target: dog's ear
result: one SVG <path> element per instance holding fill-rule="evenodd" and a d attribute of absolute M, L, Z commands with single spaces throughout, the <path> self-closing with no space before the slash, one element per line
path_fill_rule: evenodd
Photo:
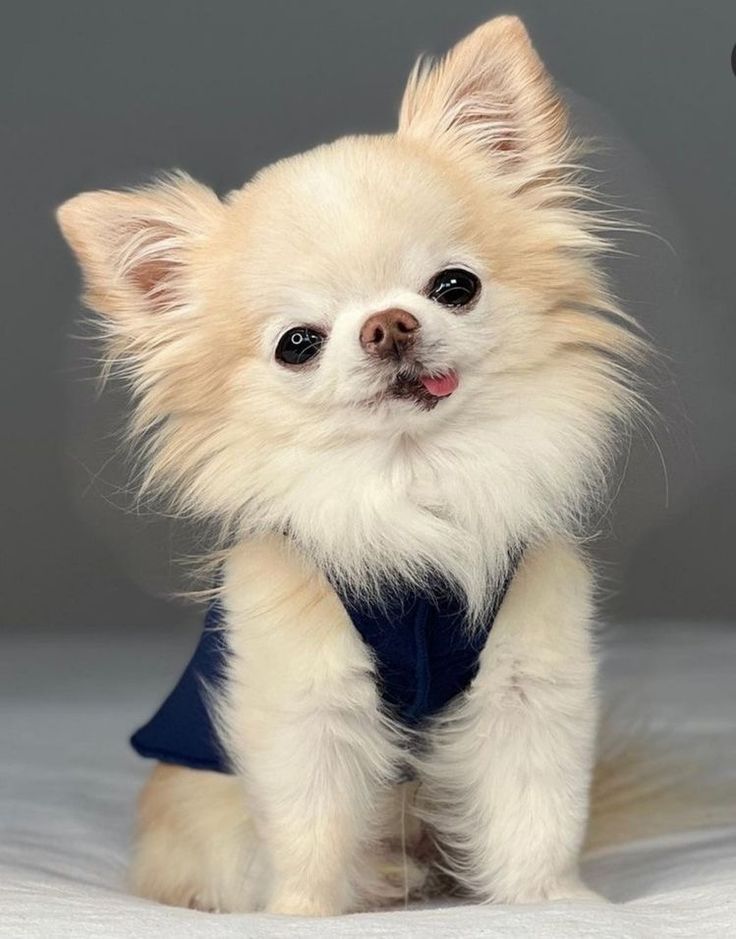
<path fill-rule="evenodd" d="M 223 205 L 211 190 L 181 173 L 141 189 L 124 192 L 102 191 L 83 193 L 70 199 L 57 209 L 57 220 L 82 269 L 85 283 L 85 301 L 96 311 L 118 318 L 129 316 L 149 316 L 173 311 L 185 301 L 187 270 L 198 249 L 205 243 L 221 217 Z"/>
<path fill-rule="evenodd" d="M 514 16 L 502 16 L 489 21 L 460 42 L 438 63 L 419 60 L 410 78 L 401 106 L 399 134 L 486 154 L 501 171 L 521 172 L 529 179 L 548 177 L 567 157 L 569 148 L 566 109 L 532 44 L 522 22 Z"/>

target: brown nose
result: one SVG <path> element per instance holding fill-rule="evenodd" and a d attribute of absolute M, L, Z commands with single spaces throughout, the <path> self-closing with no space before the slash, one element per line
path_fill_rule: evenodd
<path fill-rule="evenodd" d="M 364 349 L 370 354 L 380 358 L 393 358 L 400 359 L 413 343 L 420 325 L 416 318 L 406 311 L 399 309 L 390 309 L 379 313 L 374 314 L 367 319 L 360 331 L 360 342 Z"/>

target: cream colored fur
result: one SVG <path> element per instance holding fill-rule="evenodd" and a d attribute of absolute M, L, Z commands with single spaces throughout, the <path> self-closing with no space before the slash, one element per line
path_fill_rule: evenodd
<path fill-rule="evenodd" d="M 283 913 L 328 915 L 398 898 L 404 891 L 400 824 L 408 825 L 406 892 L 422 888 L 424 879 L 411 849 L 418 842 L 417 818 L 430 825 L 455 877 L 478 898 L 507 902 L 589 895 L 577 879 L 577 859 L 584 835 L 597 714 L 590 637 L 591 587 L 587 568 L 572 549 L 556 542 L 527 553 L 495 624 L 471 692 L 430 728 L 423 756 L 400 750 L 401 733 L 381 716 L 369 657 L 334 593 L 316 571 L 307 568 L 284 538 L 243 544 L 229 558 L 223 593 L 232 652 L 228 699 L 221 707 L 224 740 L 240 774 L 226 785 L 219 775 L 166 767 L 146 795 L 133 877 L 139 891 L 169 901 L 227 910 L 264 908 Z M 396 782 L 401 764 L 412 764 L 420 789 L 398 817 L 390 808 L 406 793 Z M 176 791 L 186 786 L 201 800 L 194 807 Z M 160 816 L 148 807 L 154 799 L 164 803 Z M 193 859 L 201 868 L 198 878 L 189 874 Z M 162 842 L 167 843 L 166 864 L 161 863 Z"/>
<path fill-rule="evenodd" d="M 406 90 L 397 134 L 343 139 L 271 166 L 225 200 L 182 174 L 130 193 L 84 193 L 59 208 L 59 223 L 84 268 L 87 302 L 99 313 L 110 366 L 128 378 L 135 400 L 131 430 L 140 443 L 142 488 L 169 493 L 178 511 L 220 522 L 226 569 L 222 593 L 230 656 L 226 694 L 215 703 L 224 744 L 238 772 L 233 778 L 161 766 L 143 794 L 133 880 L 140 894 L 209 909 L 324 915 L 362 908 L 426 889 L 427 869 L 448 868 L 455 882 L 482 900 L 526 901 L 587 894 L 577 877 L 577 859 L 585 827 L 596 718 L 590 574 L 578 548 L 590 510 L 604 499 L 616 442 L 640 407 L 630 374 L 647 349 L 612 300 L 597 267 L 605 224 L 588 212 L 562 103 L 518 19 L 503 16 L 478 29 L 436 66 L 416 69 Z M 524 558 L 498 616 L 473 686 L 428 728 L 416 748 L 382 710 L 372 663 L 329 581 L 372 597 L 384 578 L 413 587 L 439 569 L 467 601 L 469 630 L 481 623 L 513 551 L 523 546 Z M 368 357 L 357 338 L 367 316 L 396 306 L 421 324 L 416 349 L 425 374 L 458 373 L 459 388 L 430 411 L 386 395 L 397 366 Z M 429 299 L 426 288 L 439 269 L 468 267 L 482 282 L 478 300 L 460 312 Z M 319 329 L 328 337 L 316 363 L 294 370 L 273 360 L 279 336 L 299 324 Z M 401 769 L 413 763 L 420 788 L 399 785 Z"/>

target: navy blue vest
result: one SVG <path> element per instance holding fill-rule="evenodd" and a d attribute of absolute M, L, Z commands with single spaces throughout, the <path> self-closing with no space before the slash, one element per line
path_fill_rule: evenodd
<path fill-rule="evenodd" d="M 391 598 L 377 607 L 341 594 L 341 599 L 356 629 L 372 653 L 382 700 L 386 712 L 406 727 L 417 727 L 468 687 L 478 670 L 479 657 L 513 574 L 513 563 L 511 572 L 495 597 L 492 608 L 483 625 L 472 632 L 465 628 L 463 606 L 451 592 L 439 589 L 430 595 L 402 595 Z M 215 602 L 208 610 L 202 635 L 192 658 L 178 683 L 151 720 L 131 737 L 132 746 L 140 755 L 197 769 L 230 772 L 228 759 L 219 741 L 208 708 L 208 699 L 222 681 L 228 648 L 219 605 Z"/>

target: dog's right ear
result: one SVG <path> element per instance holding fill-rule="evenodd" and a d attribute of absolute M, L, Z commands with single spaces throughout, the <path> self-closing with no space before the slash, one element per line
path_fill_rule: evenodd
<path fill-rule="evenodd" d="M 177 174 L 145 188 L 124 192 L 102 191 L 84 193 L 72 198 L 59 207 L 56 216 L 65 238 L 77 257 L 84 276 L 86 302 L 92 309 L 118 319 L 160 316 L 177 311 L 186 301 L 187 271 L 199 248 L 205 244 L 222 217 L 223 205 L 211 190 L 183 174 Z"/>
<path fill-rule="evenodd" d="M 523 24 L 516 16 L 499 16 L 481 26 L 451 49 L 443 59 L 436 63 L 420 60 L 411 76 L 403 97 L 399 126 L 400 135 L 429 142 L 441 143 L 460 151 L 469 150 L 486 158 L 490 167 L 500 174 L 514 173 L 522 184 L 553 179 L 569 157 L 569 142 L 566 109 L 532 44 Z"/>

